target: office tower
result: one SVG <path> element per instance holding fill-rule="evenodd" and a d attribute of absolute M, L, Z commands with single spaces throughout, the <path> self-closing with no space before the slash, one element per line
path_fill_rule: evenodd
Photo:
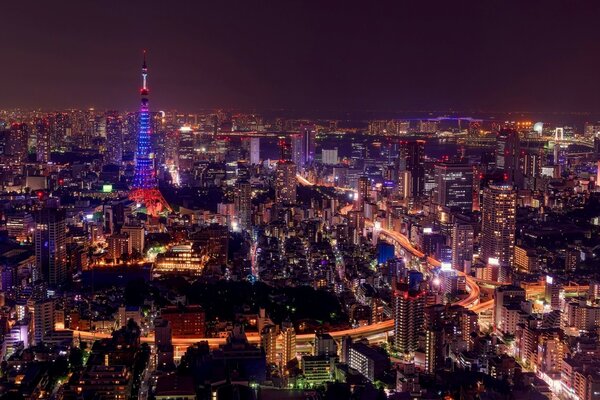
<path fill-rule="evenodd" d="M 498 286 L 494 291 L 494 327 L 504 332 L 504 328 L 502 324 L 502 309 L 506 306 L 518 306 L 523 301 L 525 301 L 525 290 L 520 287 L 511 285 Z"/>
<path fill-rule="evenodd" d="M 322 164 L 327 165 L 336 165 L 338 162 L 338 150 L 339 149 L 336 148 L 332 149 L 322 149 L 322 155 L 321 160 Z"/>
<path fill-rule="evenodd" d="M 128 235 L 128 246 L 129 254 L 136 252 L 141 255 L 142 255 L 144 251 L 145 241 L 145 231 L 143 226 L 139 225 L 124 225 L 121 229 L 121 234 L 125 234 Z"/>
<path fill-rule="evenodd" d="M 511 129 L 502 129 L 499 134 L 497 139 L 496 162 L 496 167 L 504 172 L 505 178 L 506 181 L 515 185 L 521 189 L 523 186 L 523 175 L 521 166 L 522 162 L 522 158 L 520 146 L 520 139 L 518 131 Z"/>
<path fill-rule="evenodd" d="M 44 337 L 54 329 L 55 321 L 55 304 L 53 299 L 45 299 L 36 301 L 33 308 L 34 330 L 34 344 L 40 344 L 44 342 Z"/>
<path fill-rule="evenodd" d="M 250 164 L 252 165 L 256 165 L 260 164 L 260 138 L 258 137 L 254 137 L 250 138 Z"/>
<path fill-rule="evenodd" d="M 280 137 L 278 143 L 279 148 L 280 152 L 280 159 L 279 161 L 289 162 L 293 160 L 292 147 L 290 143 L 290 139 L 289 139 L 285 137 Z"/>
<path fill-rule="evenodd" d="M 5 152 L 9 157 L 10 163 L 21 164 L 27 160 L 28 148 L 29 126 L 24 123 L 16 123 L 11 125 L 9 135 L 7 139 Z"/>
<path fill-rule="evenodd" d="M 469 274 L 473 257 L 474 237 L 474 230 L 471 224 L 457 222 L 453 225 L 452 232 L 452 242 L 451 246 L 452 258 L 452 268 Z"/>
<path fill-rule="evenodd" d="M 473 206 L 473 167 L 464 163 L 440 163 L 435 165 L 435 170 L 434 174 L 435 178 L 434 199 L 435 203 L 452 209 L 456 209 L 465 212 L 471 211 Z"/>
<path fill-rule="evenodd" d="M 237 215 L 241 229 L 246 230 L 251 229 L 252 225 L 252 191 L 251 184 L 245 180 L 238 181 L 235 199 L 235 203 Z"/>
<path fill-rule="evenodd" d="M 277 326 L 270 324 L 265 326 L 262 330 L 261 335 L 261 346 L 265 352 L 266 360 L 268 364 L 277 364 L 277 345 L 276 347 L 277 339 Z"/>
<path fill-rule="evenodd" d="M 35 213 L 35 245 L 36 267 L 42 278 L 46 282 L 52 287 L 60 286 L 65 283 L 67 279 L 66 266 L 67 259 L 66 248 L 66 212 L 62 209 L 44 208 Z"/>
<path fill-rule="evenodd" d="M 41 118 L 35 121 L 35 139 L 36 145 L 35 149 L 37 162 L 42 163 L 46 163 L 50 161 L 50 128 L 48 125 L 48 121 Z"/>
<path fill-rule="evenodd" d="M 291 140 L 291 160 L 301 169 L 313 163 L 315 158 L 315 141 L 316 131 L 314 125 L 301 125 L 299 133 L 292 135 Z"/>
<path fill-rule="evenodd" d="M 399 171 L 409 171 L 411 174 L 411 180 L 412 192 L 411 197 L 419 197 L 424 194 L 425 186 L 424 147 L 425 141 L 419 140 L 406 142 L 406 141 L 401 143 L 399 158 L 398 163 Z"/>
<path fill-rule="evenodd" d="M 276 178 L 275 187 L 276 201 L 283 204 L 288 205 L 296 203 L 296 192 L 297 188 L 296 177 L 296 165 L 290 161 L 278 161 L 276 169 Z"/>
<path fill-rule="evenodd" d="M 490 258 L 497 260 L 500 265 L 512 267 L 513 263 L 515 240 L 516 218 L 516 194 L 511 185 L 503 184 L 490 184 L 484 191 L 483 195 L 482 214 L 481 245 L 481 261 L 486 264 Z"/>
<path fill-rule="evenodd" d="M 351 145 L 351 157 L 353 166 L 361 171 L 365 170 L 364 169 L 364 165 L 367 154 L 367 146 L 363 140 L 358 141 L 358 139 L 353 139 Z"/>
<path fill-rule="evenodd" d="M 106 133 L 107 137 L 106 150 L 104 162 L 106 164 L 110 164 L 121 165 L 123 156 L 123 121 L 117 112 L 108 112 L 106 118 Z"/>
<path fill-rule="evenodd" d="M 370 180 L 367 176 L 362 176 L 358 178 L 356 198 L 356 203 L 358 207 L 358 210 L 364 210 L 365 203 L 369 202 L 370 193 L 371 187 Z"/>
<path fill-rule="evenodd" d="M 407 284 L 399 284 L 393 294 L 394 335 L 394 347 L 400 353 L 412 353 L 417 349 L 419 336 L 423 331 L 424 316 L 425 296 L 425 292 L 410 289 Z"/>
<path fill-rule="evenodd" d="M 145 206 L 148 214 L 156 217 L 165 209 L 169 210 L 169 207 L 159 190 L 153 163 L 151 144 L 151 124 L 149 106 L 147 80 L 148 72 L 146 63 L 145 52 L 142 67 L 142 88 L 140 92 L 141 96 L 141 106 L 138 115 L 138 122 L 137 149 L 135 161 L 135 171 L 132 191 L 130 193 L 130 199 Z"/>
<path fill-rule="evenodd" d="M 296 335 L 295 328 L 289 319 L 282 323 L 281 331 L 283 340 L 283 348 L 282 361 L 285 366 L 289 361 L 290 361 L 296 358 Z"/>
<path fill-rule="evenodd" d="M 299 133 L 291 136 L 291 142 L 292 160 L 295 164 L 301 168 L 306 164 L 306 151 L 304 143 L 303 135 Z"/>

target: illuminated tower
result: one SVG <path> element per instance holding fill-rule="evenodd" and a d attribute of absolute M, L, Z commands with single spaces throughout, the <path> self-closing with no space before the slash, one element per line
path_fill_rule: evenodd
<path fill-rule="evenodd" d="M 149 90 L 147 86 L 147 80 L 148 72 L 146 63 L 145 50 L 142 68 L 141 108 L 140 106 L 139 116 L 137 146 L 133 187 L 129 197 L 133 200 L 146 206 L 148 215 L 156 216 L 169 207 L 157 187 L 157 182 L 153 165 L 153 155 L 151 149 L 151 125 L 149 107 Z"/>
<path fill-rule="evenodd" d="M 147 87 L 147 67 L 144 51 L 144 59 L 142 67 L 142 74 L 141 105 L 139 113 L 138 138 L 136 157 L 134 181 L 133 189 L 151 189 L 156 188 L 156 182 L 153 167 L 153 162 L 151 158 L 150 137 L 151 131 L 150 120 L 149 103 L 148 99 L 149 91 Z"/>
<path fill-rule="evenodd" d="M 482 209 L 481 248 L 481 253 L 480 258 L 483 263 L 488 263 L 490 258 L 500 263 L 500 265 L 512 267 L 514 254 L 516 217 L 516 194 L 511 185 L 507 184 L 490 184 L 484 191 Z"/>

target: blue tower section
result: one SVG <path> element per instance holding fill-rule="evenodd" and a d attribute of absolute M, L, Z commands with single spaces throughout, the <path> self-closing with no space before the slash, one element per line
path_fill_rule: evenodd
<path fill-rule="evenodd" d="M 151 128 L 149 106 L 149 102 L 148 98 L 149 92 L 147 85 L 147 68 L 145 52 L 144 53 L 144 59 L 142 67 L 142 76 L 143 84 L 141 90 L 141 105 L 139 113 L 138 138 L 133 189 L 152 189 L 157 187 L 157 184 L 154 170 L 153 161 L 150 157 L 151 155 L 151 140 L 150 142 Z"/>

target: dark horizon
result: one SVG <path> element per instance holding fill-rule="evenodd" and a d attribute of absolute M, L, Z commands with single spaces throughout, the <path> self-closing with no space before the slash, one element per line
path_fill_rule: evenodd
<path fill-rule="evenodd" d="M 226 4 L 182 2 L 166 7 L 159 0 L 86 3 L 66 0 L 59 3 L 33 2 L 6 5 L 2 27 L 7 38 L 0 45 L 4 58 L 0 78 L 1 108 L 58 109 L 72 108 L 137 109 L 142 48 L 148 50 L 150 98 L 152 109 L 177 109 L 189 112 L 201 109 L 230 108 L 248 110 L 294 110 L 298 113 L 360 111 L 397 112 L 401 110 L 467 110 L 503 113 L 518 110 L 537 113 L 600 111 L 600 80 L 598 75 L 600 32 L 595 28 L 600 12 L 600 4 L 589 2 L 576 4 L 556 1 L 504 2 L 500 5 L 472 1 L 454 2 L 425 1 L 414 4 L 343 2 L 233 2 Z"/>

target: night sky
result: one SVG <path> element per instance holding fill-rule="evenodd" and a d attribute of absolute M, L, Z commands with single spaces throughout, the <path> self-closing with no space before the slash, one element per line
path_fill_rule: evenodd
<path fill-rule="evenodd" d="M 339 110 L 389 110 L 586 111 L 600 111 L 600 2 L 550 1 L 348 1 L 184 1 L 90 0 L 12 1 L 2 4 L 0 52 L 0 107 L 42 107 L 47 108 L 86 107 L 136 109 L 142 48 L 148 49 L 152 108 L 195 110 L 217 107 L 252 109 Z"/>

